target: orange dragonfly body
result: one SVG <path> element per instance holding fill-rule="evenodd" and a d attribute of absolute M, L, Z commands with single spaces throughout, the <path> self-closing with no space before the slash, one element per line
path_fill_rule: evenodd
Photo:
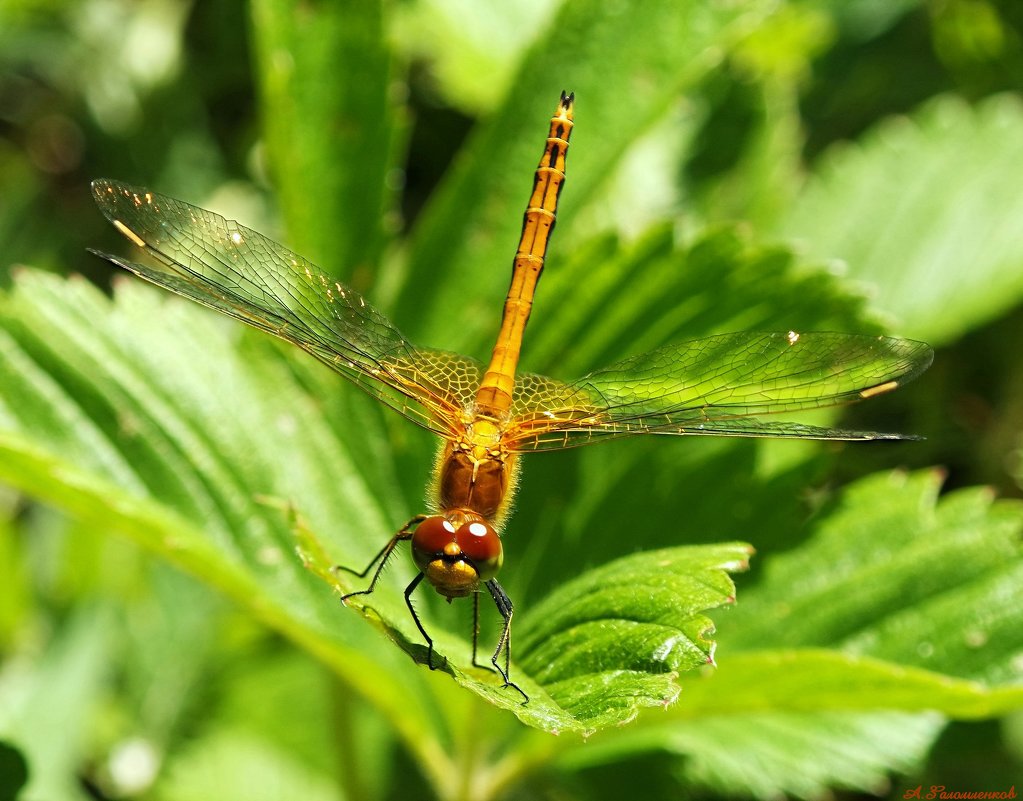
<path fill-rule="evenodd" d="M 155 257 L 159 267 L 137 264 L 104 253 L 98 255 L 154 283 L 294 343 L 399 413 L 444 438 L 435 476 L 437 507 L 434 514 L 417 516 L 394 535 L 359 576 L 377 567 L 367 589 L 343 597 L 371 593 L 387 560 L 400 542 L 408 540 L 419 572 L 404 592 L 409 610 L 429 647 L 427 663 L 433 668 L 433 644 L 409 598 L 424 578 L 445 598 L 475 597 L 473 664 L 476 660 L 479 590 L 487 588 L 505 622 L 491 661 L 506 685 L 525 695 L 509 678 L 512 604 L 495 577 L 504 559 L 499 532 L 515 489 L 519 453 L 570 447 L 635 434 L 704 435 L 854 440 L 899 439 L 898 435 L 846 431 L 758 419 L 761 415 L 847 404 L 895 389 L 928 367 L 933 351 L 923 343 L 877 336 L 786 332 L 725 334 L 669 345 L 568 382 L 516 371 L 523 336 L 555 220 L 573 122 L 573 96 L 563 94 L 555 111 L 526 212 L 501 326 L 489 365 L 455 354 L 413 346 L 359 294 L 332 279 L 302 257 L 254 231 L 203 209 L 139 188 L 104 179 L 93 183 L 93 195 L 104 214 L 129 240 Z"/>

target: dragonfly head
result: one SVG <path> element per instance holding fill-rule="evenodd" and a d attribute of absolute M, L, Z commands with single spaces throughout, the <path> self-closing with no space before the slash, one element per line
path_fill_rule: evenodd
<path fill-rule="evenodd" d="M 467 596 L 476 590 L 481 582 L 488 581 L 496 575 L 503 561 L 503 547 L 497 531 L 481 516 L 465 510 L 459 510 L 448 514 L 431 516 L 419 523 L 412 536 L 411 543 L 412 556 L 417 566 L 439 593 L 449 599 Z"/>

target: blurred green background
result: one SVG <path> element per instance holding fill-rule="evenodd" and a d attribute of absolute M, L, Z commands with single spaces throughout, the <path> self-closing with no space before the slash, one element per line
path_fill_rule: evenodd
<path fill-rule="evenodd" d="M 735 797 L 900 796 L 918 786 L 1003 791 L 1023 776 L 1023 572 L 1018 551 L 1023 487 L 1023 6 L 1016 0 L 812 0 L 781 2 L 337 2 L 126 0 L 0 0 L 0 766 L 0 799 L 238 799 Z M 638 720 L 583 740 L 572 731 L 553 738 L 411 660 L 300 568 L 279 502 L 293 503 L 334 560 L 359 564 L 422 505 L 435 442 L 298 354 L 134 282 L 84 250 L 129 251 L 91 202 L 90 179 L 123 179 L 216 211 L 281 240 L 364 294 L 414 342 L 485 358 L 494 332 L 533 170 L 560 90 L 577 92 L 576 127 L 558 226 L 525 347 L 525 368 L 566 378 L 672 340 L 737 329 L 884 332 L 930 341 L 938 351 L 932 370 L 900 392 L 811 422 L 922 434 L 922 442 L 834 445 L 718 441 L 628 442 L 527 460 L 516 513 L 507 530 L 505 584 L 524 616 L 554 587 L 592 567 L 644 548 L 743 540 L 758 548 L 751 574 L 738 576 L 738 607 L 714 612 L 721 675 L 682 676 L 680 699 L 665 713 L 631 695 L 621 707 Z M 471 611 L 421 598 L 426 617 L 464 649 Z M 396 627 L 409 566 L 389 570 L 379 614 Z"/>

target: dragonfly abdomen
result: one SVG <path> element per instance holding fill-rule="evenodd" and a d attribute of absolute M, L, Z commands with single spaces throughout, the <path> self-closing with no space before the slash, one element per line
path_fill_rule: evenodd
<path fill-rule="evenodd" d="M 565 177 L 566 157 L 572 126 L 574 96 L 563 94 L 552 119 L 544 153 L 535 172 L 532 193 L 524 216 L 522 233 L 514 262 L 511 284 L 506 298 L 500 331 L 487 369 L 476 395 L 476 407 L 489 415 L 499 418 L 505 417 L 511 407 L 515 373 L 520 353 L 522 338 L 531 310 L 534 293 L 542 271 L 549 238 L 555 224 L 559 196 Z"/>

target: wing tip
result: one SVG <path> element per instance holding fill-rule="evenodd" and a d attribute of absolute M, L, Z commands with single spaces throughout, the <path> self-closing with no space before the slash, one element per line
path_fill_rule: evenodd
<path fill-rule="evenodd" d="M 112 179 L 104 178 L 99 178 L 90 181 L 90 187 L 94 200 L 102 206 L 104 203 L 108 202 L 108 196 L 115 194 L 126 185 Z"/>

